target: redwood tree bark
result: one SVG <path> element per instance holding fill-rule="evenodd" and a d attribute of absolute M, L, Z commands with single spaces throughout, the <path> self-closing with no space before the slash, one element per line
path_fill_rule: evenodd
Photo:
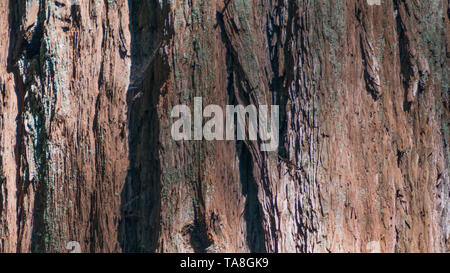
<path fill-rule="evenodd" d="M 379 6 L 376 1 L 248 0 L 88 0 L 84 1 L 70 0 L 1 0 L 0 8 L 0 252 L 68 252 L 66 246 L 69 241 L 79 242 L 82 252 L 447 252 L 449 245 L 449 90 L 448 83 L 449 33 L 449 1 L 382 0 Z M 171 109 L 182 103 L 193 108 L 194 97 L 203 97 L 203 105 L 280 105 L 280 142 L 276 152 L 262 152 L 258 141 L 173 141 L 171 134 Z"/>

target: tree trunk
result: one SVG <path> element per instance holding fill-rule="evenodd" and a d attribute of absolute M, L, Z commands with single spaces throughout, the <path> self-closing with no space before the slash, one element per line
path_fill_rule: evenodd
<path fill-rule="evenodd" d="M 449 247 L 449 125 L 450 117 L 448 74 L 449 46 L 449 1 L 384 0 L 380 1 L 242 0 L 81 0 L 1 0 L 0 9 L 0 252 L 68 252 L 67 242 L 78 241 L 82 252 L 447 252 Z M 171 109 L 182 103 L 192 108 L 195 97 L 203 97 L 203 105 L 278 105 L 280 110 L 279 146 L 275 152 L 262 152 L 259 141 L 174 141 L 171 135 Z"/>

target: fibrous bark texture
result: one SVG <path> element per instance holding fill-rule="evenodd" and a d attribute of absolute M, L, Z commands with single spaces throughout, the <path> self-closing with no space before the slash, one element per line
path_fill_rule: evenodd
<path fill-rule="evenodd" d="M 449 92 L 448 79 L 449 41 L 449 3 L 445 0 L 322 1 L 317 0 L 0 0 L 0 252 L 67 252 L 67 242 L 77 241 L 83 252 L 447 252 L 449 247 Z M 173 141 L 171 134 L 171 109 L 180 103 L 193 107 L 194 97 L 203 97 L 203 105 L 280 105 L 279 148 L 273 152 L 262 152 L 258 141 Z"/>

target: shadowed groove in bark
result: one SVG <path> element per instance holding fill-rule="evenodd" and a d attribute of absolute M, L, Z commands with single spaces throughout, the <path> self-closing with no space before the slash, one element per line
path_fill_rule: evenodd
<path fill-rule="evenodd" d="M 407 97 L 410 86 L 410 80 L 414 75 L 411 53 L 410 48 L 410 43 L 409 38 L 406 34 L 406 27 L 400 14 L 399 10 L 399 0 L 394 0 L 394 10 L 396 11 L 397 15 L 395 19 L 396 21 L 396 28 L 398 37 L 399 45 L 398 49 L 399 51 L 401 66 L 400 64 L 401 73 L 403 77 L 404 94 L 403 111 L 409 111 L 411 107 L 411 102 L 408 101 Z M 408 12 L 408 5 L 405 1 L 401 1 Z"/>
<path fill-rule="evenodd" d="M 205 253 L 207 248 L 213 244 L 213 242 L 208 236 L 208 230 L 205 219 L 204 208 L 204 200 L 196 200 L 193 205 L 195 209 L 194 210 L 194 220 L 192 228 L 190 231 L 190 243 L 196 254 L 197 253 Z M 202 193 L 196 193 L 201 197 Z"/>
<path fill-rule="evenodd" d="M 242 141 L 241 141 L 236 144 L 239 157 L 239 164 L 240 180 L 242 187 L 242 193 L 246 198 L 244 214 L 244 218 L 246 223 L 246 229 L 247 231 L 246 238 L 250 251 L 254 253 L 266 253 L 264 231 L 262 226 L 263 216 L 261 205 L 258 199 L 258 186 L 253 175 L 253 161 L 251 155 L 246 146 Z"/>
<path fill-rule="evenodd" d="M 266 253 L 265 240 L 265 233 L 263 227 L 263 214 L 261 205 L 258 199 L 258 187 L 253 174 L 253 159 L 245 141 L 236 141 L 236 149 L 239 159 L 239 174 L 242 190 L 242 194 L 246 197 L 244 213 L 244 218 L 246 225 L 246 240 L 250 251 L 256 253 Z M 223 14 L 217 12 L 218 25 L 220 26 L 222 35 L 222 42 L 226 45 L 227 51 L 227 56 L 226 61 L 228 76 L 228 88 L 229 104 L 234 105 L 238 104 L 236 96 L 236 92 L 241 92 L 243 96 L 246 93 L 242 90 L 235 90 L 235 79 L 241 71 L 235 71 L 236 68 L 241 68 L 240 65 L 234 63 L 237 55 L 233 48 L 225 30 Z"/>
<path fill-rule="evenodd" d="M 239 159 L 239 167 L 240 181 L 242 189 L 242 194 L 246 197 L 244 213 L 244 218 L 246 225 L 246 239 L 250 252 L 263 253 L 267 252 L 266 245 L 266 232 L 263 225 L 264 221 L 264 215 L 260 201 L 258 197 L 259 187 L 253 173 L 254 155 L 250 151 L 252 143 L 244 141 L 236 141 L 236 149 Z M 238 53 L 233 47 L 227 32 L 224 21 L 225 19 L 222 13 L 217 12 L 216 15 L 221 32 L 222 41 L 225 45 L 227 49 L 227 55 L 226 62 L 228 77 L 228 85 L 227 89 L 230 105 L 244 104 L 244 106 L 254 103 L 258 103 L 254 97 L 253 90 L 249 80 L 246 76 L 244 70 L 238 60 Z M 272 227 L 274 226 L 273 216 L 269 214 L 268 218 Z M 272 228 L 270 232 L 275 232 Z M 260 156 L 263 157 L 262 153 Z"/>
<path fill-rule="evenodd" d="M 16 145 L 15 149 L 16 155 L 17 212 L 18 237 L 17 248 L 17 252 L 21 251 L 24 221 L 28 216 L 24 214 L 23 203 L 29 183 L 33 183 L 33 187 L 36 191 L 36 197 L 34 201 L 34 205 L 33 222 L 31 240 L 31 251 L 41 252 L 46 250 L 50 241 L 49 224 L 46 220 L 46 215 L 48 195 L 46 155 L 47 145 L 47 134 L 45 129 L 38 130 L 37 140 L 37 144 L 34 151 L 39 170 L 38 177 L 38 181 L 30 181 L 28 170 L 27 162 L 24 158 L 25 153 L 24 138 L 25 134 L 24 130 L 24 119 L 23 115 L 25 111 L 32 112 L 32 114 L 38 116 L 38 127 L 45 128 L 43 115 L 41 106 L 34 96 L 29 96 L 25 102 L 25 97 L 27 86 L 32 80 L 23 81 L 25 78 L 18 66 L 18 61 L 22 56 L 25 64 L 30 63 L 35 59 L 40 60 L 40 56 L 41 42 L 43 35 L 41 12 L 45 9 L 45 3 L 40 3 L 37 22 L 30 41 L 26 40 L 24 36 L 25 30 L 20 27 L 22 20 L 25 15 L 25 3 L 10 0 L 9 4 L 10 43 L 8 57 L 7 70 L 14 75 L 14 79 L 16 87 L 17 105 L 18 111 L 17 116 Z M 35 183 L 38 183 L 35 189 Z"/>
<path fill-rule="evenodd" d="M 129 0 L 130 14 L 131 54 L 131 64 L 130 85 L 127 96 L 129 132 L 129 155 L 130 165 L 124 186 L 121 195 L 121 220 L 119 226 L 119 236 L 118 240 L 124 252 L 153 252 L 157 250 L 160 229 L 161 211 L 161 181 L 160 164 L 158 156 L 160 146 L 159 139 L 159 131 L 160 125 L 156 108 L 159 98 L 159 91 L 162 85 L 168 77 L 169 66 L 166 59 L 160 56 L 156 56 L 151 53 L 158 50 L 161 41 L 169 38 L 161 31 L 166 28 L 165 21 L 170 8 L 166 5 L 161 7 L 156 1 L 141 2 L 133 0 Z M 146 12 L 150 22 L 143 22 L 138 19 Z"/>
<path fill-rule="evenodd" d="M 13 73 L 16 86 L 17 105 L 18 109 L 16 120 L 17 120 L 16 135 L 16 143 L 14 149 L 16 153 L 15 157 L 16 163 L 16 183 L 19 197 L 17 201 L 17 206 L 21 208 L 21 202 L 20 197 L 23 196 L 23 180 L 20 173 L 22 162 L 21 157 L 23 149 L 23 138 L 24 124 L 22 114 L 24 110 L 24 84 L 21 79 L 19 70 L 16 65 L 18 57 L 19 57 L 23 49 L 24 42 L 19 28 L 22 14 L 23 16 L 24 9 L 24 5 L 15 1 L 10 0 L 9 5 L 10 9 L 9 14 L 9 22 L 11 26 L 10 35 L 10 41 L 8 59 L 8 72 Z M 21 212 L 19 209 L 18 214 L 18 237 L 20 238 L 20 221 L 19 216 Z M 20 251 L 20 239 L 17 245 L 17 251 Z"/>

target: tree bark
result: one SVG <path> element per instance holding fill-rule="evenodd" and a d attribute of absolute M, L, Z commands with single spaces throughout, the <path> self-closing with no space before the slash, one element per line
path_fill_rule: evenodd
<path fill-rule="evenodd" d="M 379 6 L 376 1 L 246 0 L 104 0 L 22 0 L 1 0 L 0 8 L 0 252 L 68 252 L 66 245 L 71 241 L 79 242 L 82 252 L 447 252 L 449 245 L 449 90 L 448 83 L 449 33 L 449 1 L 382 0 Z M 171 109 L 182 103 L 193 108 L 194 97 L 203 97 L 203 105 L 280 105 L 280 138 L 277 152 L 262 152 L 258 141 L 173 141 L 171 134 Z"/>

